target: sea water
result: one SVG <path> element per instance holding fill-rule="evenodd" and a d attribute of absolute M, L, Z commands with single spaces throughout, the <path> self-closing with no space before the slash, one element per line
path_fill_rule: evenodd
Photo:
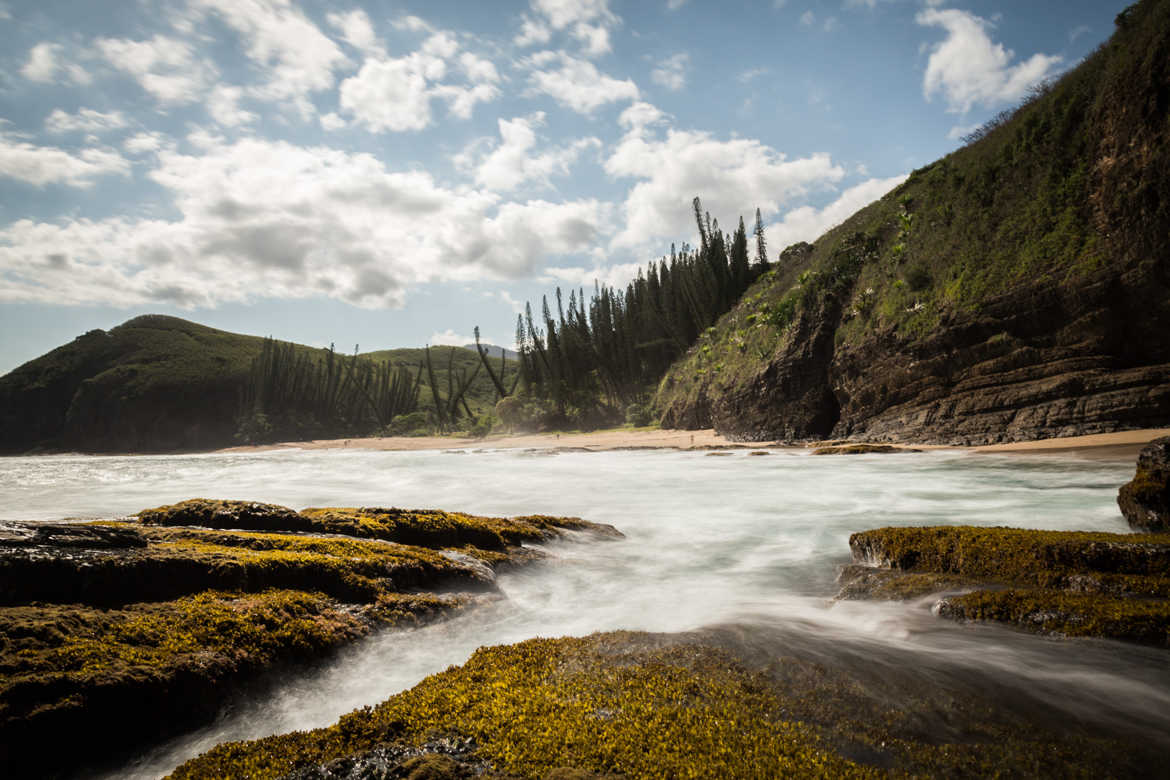
<path fill-rule="evenodd" d="M 1154 736 L 1170 734 L 1170 672 L 1163 651 L 1098 640 L 1056 641 L 1000 626 L 960 624 L 936 618 L 929 599 L 903 603 L 833 601 L 836 574 L 850 560 L 848 538 L 852 532 L 892 525 L 971 525 L 1128 532 L 1115 500 L 1118 487 L 1132 476 L 1134 464 L 1052 456 L 995 456 L 956 451 L 816 458 L 804 450 L 776 449 L 764 458 L 736 450 L 720 458 L 693 451 L 544 452 L 508 450 L 400 452 L 334 449 L 172 456 L 99 457 L 63 456 L 0 459 L 0 520 L 56 521 L 66 517 L 115 517 L 193 497 L 257 500 L 291 506 L 391 506 L 456 510 L 488 515 L 553 514 L 612 524 L 627 536 L 619 543 L 574 539 L 546 545 L 550 560 L 499 576 L 500 598 L 425 628 L 386 631 L 351 646 L 325 664 L 231 703 L 213 725 L 151 749 L 115 775 L 155 777 L 220 742 L 329 725 L 345 712 L 378 702 L 467 657 L 479 646 L 619 629 L 680 633 L 710 626 L 752 626 L 799 643 L 801 636 L 846 656 L 902 664 L 943 665 L 951 677 L 989 675 L 1008 690 L 1018 688 L 1079 720 L 1145 729 Z"/>

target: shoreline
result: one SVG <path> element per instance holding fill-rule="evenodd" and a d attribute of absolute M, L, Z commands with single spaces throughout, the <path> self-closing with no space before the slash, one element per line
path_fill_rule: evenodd
<path fill-rule="evenodd" d="M 466 437 L 379 437 L 317 440 L 224 448 L 213 452 L 261 452 L 288 449 L 353 449 L 386 451 L 485 450 L 529 449 L 542 450 L 568 449 L 597 452 L 633 449 L 670 449 L 683 450 L 746 449 L 764 450 L 781 448 L 804 449 L 825 445 L 829 442 L 815 442 L 795 445 L 778 442 L 735 442 L 720 435 L 712 429 L 688 430 L 662 429 L 612 429 L 594 432 L 548 433 L 496 435 L 481 439 Z M 988 445 L 963 446 L 904 443 L 891 444 L 899 449 L 952 450 L 982 454 L 1075 455 L 1097 459 L 1135 459 L 1144 445 L 1157 438 L 1170 435 L 1170 428 L 1156 428 Z"/>

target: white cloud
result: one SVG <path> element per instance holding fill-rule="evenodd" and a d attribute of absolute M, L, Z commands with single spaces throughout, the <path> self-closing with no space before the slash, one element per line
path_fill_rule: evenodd
<path fill-rule="evenodd" d="M 578 139 L 565 146 L 549 149 L 541 153 L 534 153 L 537 143 L 537 129 L 544 125 L 545 115 L 539 112 L 530 116 L 498 121 L 500 141 L 488 154 L 477 154 L 476 148 L 456 158 L 457 167 L 473 169 L 476 183 L 489 190 L 500 192 L 511 191 L 529 180 L 550 187 L 550 178 L 555 175 L 566 175 L 584 150 L 601 147 L 601 142 L 593 137 Z"/>
<path fill-rule="evenodd" d="M 782 203 L 840 180 L 846 172 L 825 153 L 793 160 L 754 139 L 736 138 L 721 141 L 707 132 L 679 130 L 666 126 L 664 136 L 656 126 L 662 125 L 662 116 L 649 106 L 625 112 L 620 121 L 629 129 L 603 167 L 614 178 L 633 178 L 639 180 L 630 190 L 624 206 L 626 222 L 623 231 L 614 238 L 614 247 L 637 247 L 660 239 L 694 234 L 691 199 L 698 194 L 711 214 L 729 219 L 752 213 L 757 206 L 765 216 L 777 213 Z"/>
<path fill-rule="evenodd" d="M 374 56 L 385 56 L 385 52 L 378 39 L 369 16 L 363 9 L 357 9 L 344 13 L 329 13 L 326 17 L 328 23 L 340 32 L 343 39 L 351 46 L 367 54 Z"/>
<path fill-rule="evenodd" d="M 36 45 L 30 50 L 29 59 L 21 69 L 21 74 L 27 79 L 42 83 L 52 82 L 58 67 L 57 57 L 62 47 L 57 44 L 43 42 Z"/>
<path fill-rule="evenodd" d="M 621 290 L 646 267 L 644 263 L 632 262 L 615 264 L 599 264 L 588 267 L 582 266 L 566 266 L 548 267 L 539 279 L 545 284 L 558 285 L 563 284 L 571 288 L 585 288 L 588 292 L 595 282 L 604 287 L 610 287 Z"/>
<path fill-rule="evenodd" d="M 166 136 L 157 132 L 141 132 L 125 140 L 122 147 L 130 154 L 139 155 L 155 152 L 173 145 Z"/>
<path fill-rule="evenodd" d="M 469 336 L 457 334 L 452 329 L 448 329 L 442 332 L 435 331 L 427 342 L 433 346 L 453 346 L 462 347 L 468 344 L 475 344 L 474 336 Z"/>
<path fill-rule="evenodd" d="M 591 62 L 560 52 L 547 52 L 540 52 L 525 59 L 522 64 L 533 69 L 529 76 L 531 92 L 547 94 L 563 105 L 581 114 L 590 114 L 607 103 L 635 100 L 640 96 L 636 83 L 628 79 L 619 80 L 600 72 Z M 554 63 L 560 66 L 555 69 L 546 69 Z"/>
<path fill-rule="evenodd" d="M 446 101 L 450 115 L 462 119 L 470 118 L 477 104 L 494 100 L 499 94 L 499 73 L 491 61 L 471 52 L 460 52 L 455 36 L 445 31 L 434 31 L 427 27 L 430 34 L 415 52 L 399 58 L 368 57 L 357 74 L 343 81 L 340 88 L 340 107 L 371 132 L 404 132 L 424 129 L 432 123 L 431 100 L 438 99 Z M 444 83 L 455 65 L 469 84 Z"/>
<path fill-rule="evenodd" d="M 768 241 L 775 251 L 801 241 L 813 241 L 830 229 L 844 221 L 865 206 L 880 198 L 905 181 L 908 176 L 902 175 L 885 179 L 871 179 L 845 190 L 838 199 L 821 209 L 805 206 L 788 211 L 780 221 L 770 225 L 765 230 Z"/>
<path fill-rule="evenodd" d="M 1092 28 L 1087 25 L 1081 25 L 1076 27 L 1069 32 L 1069 42 L 1074 43 L 1080 37 L 1091 32 Z"/>
<path fill-rule="evenodd" d="M 344 80 L 340 90 L 340 105 L 343 111 L 352 115 L 371 132 L 421 130 L 431 123 L 430 98 L 426 74 L 428 66 L 417 54 L 407 58 L 384 60 L 367 60 L 357 75 Z"/>
<path fill-rule="evenodd" d="M 520 31 L 513 41 L 517 47 L 526 47 L 546 44 L 551 40 L 552 32 L 548 25 L 540 21 L 535 21 L 524 15 Z"/>
<path fill-rule="evenodd" d="M 499 89 L 490 84 L 478 84 L 470 87 L 444 84 L 435 87 L 432 91 L 433 95 L 448 102 L 448 110 L 451 115 L 461 119 L 468 119 L 472 116 L 475 105 L 481 102 L 490 102 L 499 96 Z"/>
<path fill-rule="evenodd" d="M 836 30 L 840 26 L 836 17 L 828 17 L 823 24 L 823 30 L 828 33 Z"/>
<path fill-rule="evenodd" d="M 770 71 L 770 69 L 765 67 L 760 67 L 747 70 L 742 72 L 737 76 L 737 80 L 746 84 L 761 76 L 767 75 Z"/>
<path fill-rule="evenodd" d="M 93 133 L 124 128 L 129 124 L 120 111 L 105 113 L 83 107 L 75 114 L 71 114 L 61 109 L 56 109 L 45 119 L 45 127 L 48 132 L 54 134 L 62 134 L 72 132 L 80 132 Z"/>
<path fill-rule="evenodd" d="M 689 55 L 685 53 L 678 53 L 660 62 L 651 72 L 651 79 L 656 83 L 671 91 L 681 90 L 686 85 L 686 74 L 689 64 Z"/>
<path fill-rule="evenodd" d="M 85 148 L 76 154 L 56 147 L 37 146 L 11 134 L 0 132 L 0 177 L 16 179 L 38 186 L 50 184 L 62 184 L 77 188 L 89 188 L 97 177 L 109 175 L 129 175 L 130 163 L 113 149 Z"/>
<path fill-rule="evenodd" d="M 463 52 L 459 58 L 459 64 L 467 79 L 471 82 L 477 84 L 493 84 L 500 82 L 500 77 L 495 66 L 491 61 L 470 52 Z"/>
<path fill-rule="evenodd" d="M 590 56 L 597 56 L 611 51 L 610 29 L 621 21 L 609 8 L 609 0 L 530 0 L 530 7 L 538 17 L 537 22 L 524 15 L 520 32 L 513 41 L 519 46 L 548 43 L 554 31 L 564 31 L 577 40 L 586 54 Z"/>
<path fill-rule="evenodd" d="M 346 121 L 335 113 L 331 112 L 319 116 L 319 122 L 322 128 L 327 131 L 334 131 L 347 127 Z"/>
<path fill-rule="evenodd" d="M 202 98 L 204 91 L 214 75 L 214 68 L 208 64 L 197 61 L 192 48 L 184 41 L 159 35 L 144 41 L 103 38 L 95 42 L 99 51 L 113 66 L 134 77 L 144 89 L 163 104 L 180 104 L 194 102 Z"/>
<path fill-rule="evenodd" d="M 239 102 L 244 96 L 244 90 L 240 87 L 221 85 L 213 89 L 207 101 L 207 110 L 214 120 L 221 125 L 227 127 L 235 127 L 255 122 L 258 118 L 257 114 L 244 109 L 239 106 Z"/>
<path fill-rule="evenodd" d="M 803 13 L 800 18 L 800 24 L 804 26 L 811 26 L 815 23 L 816 17 L 814 12 L 810 9 Z"/>
<path fill-rule="evenodd" d="M 83 85 L 91 84 L 92 78 L 86 70 L 75 63 L 65 61 L 62 56 L 63 47 L 59 44 L 44 42 L 35 45 L 30 51 L 28 60 L 20 71 L 21 75 L 30 80 L 40 83 L 53 83 L 60 72 L 66 73 L 74 84 Z"/>
<path fill-rule="evenodd" d="M 287 0 L 190 0 L 192 8 L 202 14 L 215 13 L 244 40 L 246 56 L 264 73 L 265 83 L 252 89 L 253 96 L 270 101 L 291 101 L 303 118 L 310 118 L 315 110 L 309 98 L 311 93 L 329 89 L 334 85 L 334 70 L 351 64 L 338 46 L 298 9 Z"/>
<path fill-rule="evenodd" d="M 123 305 L 162 301 L 190 307 L 265 297 L 288 298 L 328 296 L 368 307 L 401 303 L 408 286 L 430 281 L 514 278 L 534 275 L 548 257 L 584 252 L 598 244 L 612 219 L 612 207 L 594 200 L 505 202 L 489 192 L 441 187 L 426 171 L 391 172 L 374 156 L 246 138 L 230 144 L 206 134 L 201 154 L 183 154 L 163 148 L 150 178 L 171 194 L 177 220 L 67 219 L 58 224 L 21 220 L 0 230 L 0 300 Z M 71 270 L 67 275 L 50 275 L 45 269 L 49 257 Z"/>
<path fill-rule="evenodd" d="M 946 39 L 932 47 L 924 79 L 923 92 L 928 101 L 936 94 L 942 94 L 948 104 L 948 110 L 954 113 L 966 113 L 977 105 L 989 107 L 1020 100 L 1031 86 L 1051 76 L 1063 58 L 1037 53 L 1025 61 L 1012 65 L 1014 53 L 993 42 L 988 34 L 991 23 L 962 10 L 929 8 L 917 13 L 916 20 L 919 25 L 942 27 L 947 33 Z"/>
<path fill-rule="evenodd" d="M 667 0 L 667 8 L 672 11 L 677 10 L 686 4 L 687 0 Z"/>

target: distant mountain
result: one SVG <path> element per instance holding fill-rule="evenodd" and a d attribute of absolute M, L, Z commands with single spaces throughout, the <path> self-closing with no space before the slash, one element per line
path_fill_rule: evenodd
<path fill-rule="evenodd" d="M 1096 432 L 1170 424 L 1170 1 L 1144 0 L 1119 15 L 1113 38 L 1053 86 L 1039 90 L 1024 106 L 981 127 L 967 146 L 913 173 L 904 184 L 812 243 L 788 247 L 775 270 L 761 278 L 661 381 L 655 402 L 665 426 L 714 428 L 740 439 L 827 437 L 976 443 Z"/>
<path fill-rule="evenodd" d="M 500 358 L 502 354 L 506 356 L 508 360 L 518 360 L 519 356 L 518 352 L 491 344 L 481 344 L 489 356 L 498 359 Z M 477 350 L 475 343 L 463 345 L 463 348 L 474 352 Z"/>
<path fill-rule="evenodd" d="M 174 317 L 146 314 L 107 331 L 93 330 L 0 377 L 0 453 L 19 453 L 31 451 L 146 452 L 210 449 L 235 444 L 243 388 L 265 341 L 262 337 L 228 333 Z M 480 362 L 478 356 L 460 347 L 435 347 L 430 351 L 440 393 L 446 395 L 448 370 L 474 372 Z M 368 353 L 360 357 L 405 366 L 415 375 L 425 356 L 421 348 Z M 465 397 L 473 412 L 492 408 L 496 399 L 490 379 L 481 370 Z M 294 344 L 297 355 L 322 361 L 327 350 Z M 425 370 L 419 398 L 422 409 L 434 406 Z"/>

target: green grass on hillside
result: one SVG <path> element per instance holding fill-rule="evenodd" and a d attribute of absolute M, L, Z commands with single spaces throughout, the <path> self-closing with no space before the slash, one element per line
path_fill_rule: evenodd
<path fill-rule="evenodd" d="M 736 307 L 705 333 L 661 381 L 655 404 L 659 410 L 745 388 L 781 352 L 794 350 L 801 317 L 821 317 L 829 300 L 841 305 L 835 343 L 855 346 L 879 337 L 909 342 L 929 336 L 952 317 L 978 318 L 995 300 L 1030 289 L 1076 288 L 1129 269 L 1166 278 L 1170 243 L 1170 190 L 1167 105 L 1170 92 L 1170 1 L 1145 0 L 1119 16 L 1116 36 L 1058 82 L 1041 88 L 1009 118 L 991 122 L 978 141 L 912 173 L 906 182 L 809 245 L 798 245 L 785 252 L 778 265 L 749 288 Z M 1152 360 L 1170 359 L 1166 348 L 1146 343 L 1118 348 Z M 1168 321 L 1170 303 L 1153 301 L 1147 322 Z"/>

